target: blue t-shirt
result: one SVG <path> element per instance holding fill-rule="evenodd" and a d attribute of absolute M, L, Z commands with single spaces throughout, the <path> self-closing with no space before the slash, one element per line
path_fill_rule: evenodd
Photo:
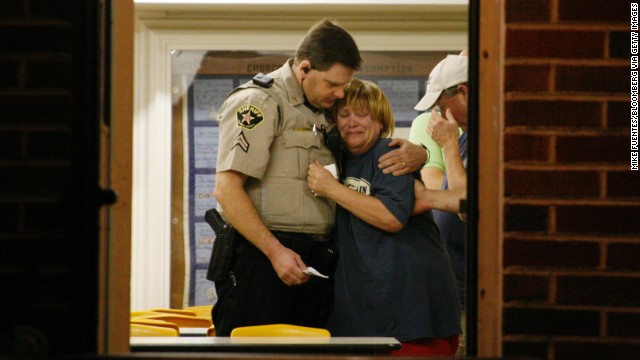
<path fill-rule="evenodd" d="M 366 223 L 338 206 L 336 227 L 338 254 L 338 262 L 334 278 L 334 309 L 330 318 L 328 327 L 333 336 L 390 336 L 402 341 L 424 338 L 444 338 L 461 333 L 459 308 L 452 267 L 447 253 L 439 238 L 438 231 L 430 212 L 411 216 L 414 202 L 414 180 L 411 175 L 399 176 L 384 173 L 377 167 L 379 157 L 393 149 L 388 146 L 390 139 L 381 139 L 370 151 L 362 155 L 346 155 L 342 180 L 347 186 L 379 199 L 385 206 L 405 227 L 397 233 L 389 233 Z"/>
<path fill-rule="evenodd" d="M 461 308 L 465 309 L 466 289 L 466 256 L 465 247 L 467 236 L 467 227 L 466 223 L 460 220 L 458 214 L 444 211 L 433 210 L 433 217 L 440 231 L 440 238 L 446 246 L 452 261 L 454 271 L 456 278 Z M 464 166 L 466 167 L 467 161 L 467 133 L 465 132 L 459 138 L 459 147 Z M 448 183 L 447 174 L 445 173 L 442 189 L 444 190 L 448 189 Z"/>

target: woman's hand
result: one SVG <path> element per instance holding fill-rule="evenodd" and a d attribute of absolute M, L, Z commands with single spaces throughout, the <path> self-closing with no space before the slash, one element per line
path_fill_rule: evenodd
<path fill-rule="evenodd" d="M 313 163 L 309 164 L 307 175 L 308 186 L 313 193 L 317 196 L 323 196 L 327 197 L 330 192 L 332 187 L 342 185 L 335 178 L 330 171 L 325 168 L 317 160 Z"/>

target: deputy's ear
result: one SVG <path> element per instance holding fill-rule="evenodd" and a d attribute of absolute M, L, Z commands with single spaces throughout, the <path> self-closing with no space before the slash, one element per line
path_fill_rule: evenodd
<path fill-rule="evenodd" d="M 300 70 L 305 73 L 307 73 L 313 68 L 311 62 L 308 60 L 302 60 L 299 65 Z"/>

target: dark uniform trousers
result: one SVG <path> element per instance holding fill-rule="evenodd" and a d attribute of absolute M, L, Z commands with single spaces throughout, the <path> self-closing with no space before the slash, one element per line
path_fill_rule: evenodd
<path fill-rule="evenodd" d="M 292 233 L 273 231 L 275 235 L 283 245 L 298 253 L 306 264 L 315 268 L 325 275 L 329 275 L 329 280 L 313 276 L 304 285 L 288 286 L 279 278 L 268 258 L 253 245 L 238 233 L 235 257 L 227 278 L 222 281 L 215 282 L 218 299 L 212 310 L 212 319 L 218 336 L 229 336 L 234 328 L 244 326 L 281 323 L 314 327 L 325 327 L 332 300 L 332 279 L 337 254 L 333 243 L 328 241 L 314 241 L 313 236 L 300 233 Z"/>

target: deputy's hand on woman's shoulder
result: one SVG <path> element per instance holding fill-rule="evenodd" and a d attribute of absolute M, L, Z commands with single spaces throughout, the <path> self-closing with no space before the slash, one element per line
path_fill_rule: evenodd
<path fill-rule="evenodd" d="M 406 139 L 400 138 L 393 138 L 389 145 L 391 147 L 399 146 L 397 148 L 387 153 L 380 157 L 379 162 L 379 168 L 382 169 L 384 174 L 391 173 L 395 176 L 399 176 L 409 174 L 415 171 L 420 170 L 427 161 L 428 157 L 426 150 L 422 147 L 412 143 Z"/>

